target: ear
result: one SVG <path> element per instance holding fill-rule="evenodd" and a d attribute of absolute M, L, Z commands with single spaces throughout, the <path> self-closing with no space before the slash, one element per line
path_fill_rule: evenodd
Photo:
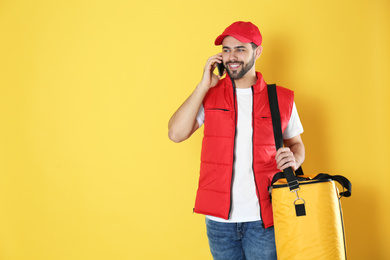
<path fill-rule="evenodd" d="M 263 48 L 261 45 L 257 47 L 255 51 L 255 58 L 258 59 L 261 55 Z"/>

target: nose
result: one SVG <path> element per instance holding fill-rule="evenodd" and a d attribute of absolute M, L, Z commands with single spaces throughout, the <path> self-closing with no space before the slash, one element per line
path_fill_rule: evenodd
<path fill-rule="evenodd" d="M 237 59 L 237 57 L 234 51 L 230 52 L 229 55 L 228 60 L 231 61 L 236 61 Z"/>

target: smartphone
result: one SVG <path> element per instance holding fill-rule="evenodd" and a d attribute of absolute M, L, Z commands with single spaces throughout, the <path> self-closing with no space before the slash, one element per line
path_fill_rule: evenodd
<path fill-rule="evenodd" d="M 225 68 L 223 64 L 224 63 L 217 63 L 217 66 L 219 74 L 221 77 L 223 76 Z"/>

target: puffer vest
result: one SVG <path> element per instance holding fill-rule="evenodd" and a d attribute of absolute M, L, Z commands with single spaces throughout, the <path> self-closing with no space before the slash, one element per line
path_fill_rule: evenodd
<path fill-rule="evenodd" d="M 235 89 L 230 78 L 227 76 L 219 81 L 217 85 L 209 90 L 203 101 L 205 114 L 204 129 L 204 135 L 202 145 L 200 175 L 195 205 L 194 212 L 226 219 L 229 218 L 231 207 L 231 196 L 234 156 L 235 135 L 237 120 L 237 109 Z M 260 206 L 260 214 L 265 228 L 273 226 L 272 207 L 268 189 L 271 184 L 272 176 L 279 171 L 276 166 L 275 156 L 276 152 L 271 115 L 269 106 L 267 86 L 261 74 L 256 71 L 257 81 L 252 87 L 253 97 L 252 126 L 253 130 L 253 169 L 257 194 Z M 294 96 L 292 91 L 278 86 L 277 91 L 282 127 L 283 132 L 287 126 L 292 111 Z"/>

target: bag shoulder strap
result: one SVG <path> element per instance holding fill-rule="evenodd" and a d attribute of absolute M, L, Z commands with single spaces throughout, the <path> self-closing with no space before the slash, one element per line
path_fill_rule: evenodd
<path fill-rule="evenodd" d="M 282 133 L 279 107 L 278 103 L 276 85 L 272 84 L 267 86 L 268 92 L 269 102 L 271 113 L 274 135 L 275 143 L 276 151 L 283 146 L 283 138 Z M 319 174 L 313 179 L 331 179 L 336 181 L 340 183 L 344 190 L 344 191 L 340 193 L 340 196 L 348 197 L 351 196 L 351 192 L 352 184 L 348 179 L 343 176 L 337 175 Z M 272 183 L 281 178 L 285 177 L 288 183 L 288 186 L 291 191 L 299 188 L 299 183 L 298 181 L 300 178 L 294 175 L 294 173 L 291 167 L 289 167 L 282 172 L 276 173 L 273 179 Z M 303 171 L 301 167 L 295 171 L 297 175 L 303 175 Z"/>
<path fill-rule="evenodd" d="M 276 85 L 275 84 L 271 84 L 267 86 L 269 102 L 271 113 L 273 128 L 275 143 L 276 150 L 277 150 L 282 147 L 283 147 L 283 140 L 281 124 L 280 114 L 277 95 Z M 296 177 L 293 172 L 292 168 L 290 167 L 289 167 L 283 170 L 283 171 L 287 180 L 290 191 L 295 190 L 299 188 L 299 183 Z"/>

